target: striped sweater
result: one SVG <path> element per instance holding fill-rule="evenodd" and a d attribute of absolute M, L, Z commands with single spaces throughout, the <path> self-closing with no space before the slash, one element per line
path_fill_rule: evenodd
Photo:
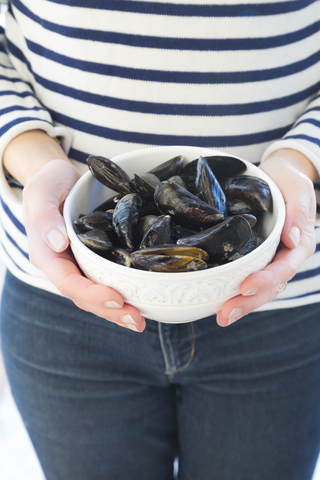
<path fill-rule="evenodd" d="M 64 148 L 73 162 L 83 173 L 86 169 L 85 160 L 90 153 L 110 157 L 136 149 L 159 145 L 187 145 L 211 147 L 239 156 L 257 164 L 270 153 L 280 148 L 293 148 L 308 156 L 320 173 L 320 0 L 246 0 L 227 0 L 217 3 L 212 0 L 157 0 L 9 0 L 5 17 L 5 28 L 1 33 L 0 64 L 0 156 L 14 136 L 31 129 L 42 129 L 53 137 L 61 137 Z M 56 289 L 43 274 L 29 262 L 21 208 L 21 189 L 10 187 L 1 171 L 0 176 L 0 246 L 2 258 L 12 273 L 27 283 L 58 293 Z M 282 295 L 260 309 L 272 309 L 309 304 L 320 301 L 320 228 L 316 228 L 317 246 L 315 254 L 305 262 Z M 315 185 L 316 191 L 320 193 L 320 185 Z"/>

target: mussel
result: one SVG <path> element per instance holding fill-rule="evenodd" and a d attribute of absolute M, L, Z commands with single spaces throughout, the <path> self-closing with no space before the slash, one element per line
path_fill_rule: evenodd
<path fill-rule="evenodd" d="M 222 222 L 210 228 L 203 230 L 198 233 L 185 238 L 182 238 L 177 241 L 177 244 L 181 245 L 198 247 L 206 251 L 209 255 L 210 262 L 219 262 L 232 256 L 244 246 L 249 240 L 252 234 L 251 228 L 249 223 L 243 216 L 239 215 L 233 217 L 229 217 Z"/>
<path fill-rule="evenodd" d="M 213 207 L 204 202 L 197 197 L 175 183 L 167 181 L 163 181 L 158 186 L 155 192 L 155 202 L 161 212 L 166 215 L 171 215 L 173 221 L 178 224 L 190 228 L 198 228 L 207 227 L 215 224 L 222 220 L 223 214 Z"/>
<path fill-rule="evenodd" d="M 116 191 L 124 195 L 135 192 L 134 186 L 130 178 L 124 170 L 117 164 L 111 160 L 107 158 L 100 156 L 96 156 L 90 155 L 87 159 L 87 163 L 90 170 L 92 174 L 99 182 Z"/>
<path fill-rule="evenodd" d="M 87 215 L 82 215 L 76 220 L 74 222 L 75 227 L 82 231 L 97 229 L 105 231 L 112 230 L 113 228 L 112 224 L 113 210 L 107 211 L 96 211 L 92 212 Z"/>
<path fill-rule="evenodd" d="M 261 211 L 266 212 L 270 209 L 271 203 L 271 191 L 267 182 L 260 178 L 246 175 L 239 175 L 227 180 L 224 186 L 224 191 L 228 196 L 243 200 L 248 204 Z"/>
<path fill-rule="evenodd" d="M 167 179 L 172 176 L 176 175 L 180 175 L 181 170 L 182 171 L 184 164 L 184 157 L 181 155 L 174 157 L 171 159 L 162 163 L 148 172 L 153 174 L 157 177 L 162 181 Z"/>
<path fill-rule="evenodd" d="M 171 223 L 172 223 L 170 215 L 160 215 L 153 220 L 147 228 L 143 237 L 140 244 L 140 248 L 152 247 L 152 246 L 164 244 L 171 244 Z"/>
<path fill-rule="evenodd" d="M 136 192 L 142 196 L 144 198 L 153 198 L 155 190 L 160 181 L 158 177 L 151 173 L 144 173 L 144 174 L 137 175 L 139 174 L 134 174 L 134 184 Z"/>
<path fill-rule="evenodd" d="M 220 182 L 226 179 L 244 172 L 246 169 L 246 164 L 241 160 L 236 157 L 231 156 L 227 155 L 223 156 L 219 155 L 214 155 L 212 156 L 204 156 L 208 164 L 216 178 Z M 189 190 L 194 193 L 196 173 L 197 171 L 197 166 L 198 158 L 185 165 L 180 175 Z"/>
<path fill-rule="evenodd" d="M 200 249 L 176 245 L 158 245 L 160 246 L 147 248 L 133 252 L 130 254 L 132 265 L 139 269 L 158 272 L 180 272 L 200 270 L 207 268 L 206 260 L 208 257 L 207 253 Z"/>
<path fill-rule="evenodd" d="M 206 160 L 200 155 L 197 165 L 197 173 L 195 183 L 196 188 L 199 198 L 200 198 L 223 214 L 225 214 L 226 210 L 226 197 L 224 192 L 220 184 L 210 168 Z"/>
<path fill-rule="evenodd" d="M 174 255 L 176 256 L 159 255 L 155 255 L 146 255 L 142 257 L 131 257 L 132 265 L 139 269 L 144 270 L 156 272 L 183 272 L 201 270 L 207 268 L 206 262 L 194 257 L 182 256 Z"/>
<path fill-rule="evenodd" d="M 137 246 L 139 238 L 138 237 L 138 226 L 143 203 L 142 198 L 137 194 L 133 193 L 124 196 L 117 204 L 114 210 L 113 219 L 113 227 L 117 235 L 126 249 L 133 250 Z"/>
<path fill-rule="evenodd" d="M 83 233 L 78 234 L 77 236 L 82 243 L 92 250 L 97 251 L 107 251 L 112 249 L 113 247 L 112 243 L 106 233 L 100 230 L 90 230 Z"/>

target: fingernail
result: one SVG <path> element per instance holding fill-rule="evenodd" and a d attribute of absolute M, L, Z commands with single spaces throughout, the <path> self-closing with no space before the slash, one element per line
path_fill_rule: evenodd
<path fill-rule="evenodd" d="M 292 226 L 288 235 L 291 240 L 295 246 L 296 247 L 299 245 L 300 241 L 300 231 L 298 227 L 296 226 Z"/>
<path fill-rule="evenodd" d="M 137 325 L 137 321 L 136 323 L 131 316 L 132 315 L 127 314 L 120 316 L 120 321 L 126 325 L 128 326 Z"/>
<path fill-rule="evenodd" d="M 127 325 L 127 328 L 139 333 L 141 333 L 136 327 L 135 325 Z"/>
<path fill-rule="evenodd" d="M 243 296 L 250 296 L 255 295 L 258 291 L 259 290 L 255 287 L 252 287 L 252 288 L 248 290 L 248 291 L 243 294 Z"/>
<path fill-rule="evenodd" d="M 67 239 L 67 234 L 62 233 L 62 231 L 58 229 L 54 229 L 49 232 L 47 236 L 47 240 L 49 244 L 54 251 L 59 251 Z"/>
<path fill-rule="evenodd" d="M 112 300 L 111 300 L 104 302 L 104 306 L 108 308 L 113 308 L 115 309 L 122 308 L 122 306 L 116 302 Z"/>
<path fill-rule="evenodd" d="M 237 320 L 242 316 L 242 309 L 237 307 L 233 309 L 228 317 L 229 320 L 228 325 L 232 324 L 233 323 Z"/>

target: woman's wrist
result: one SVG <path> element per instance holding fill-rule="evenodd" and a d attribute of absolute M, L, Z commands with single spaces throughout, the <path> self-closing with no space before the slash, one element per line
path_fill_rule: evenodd
<path fill-rule="evenodd" d="M 297 168 L 300 172 L 306 176 L 314 183 L 319 179 L 319 175 L 313 163 L 309 159 L 309 158 L 304 155 L 300 152 L 296 150 L 292 149 L 282 149 L 274 152 L 262 163 L 264 163 L 275 158 L 276 157 L 284 159 L 288 161 L 292 165 Z"/>
<path fill-rule="evenodd" d="M 5 170 L 20 183 L 25 186 L 31 178 L 37 174 L 46 164 L 53 160 L 62 160 L 70 162 L 67 156 L 59 143 L 45 132 L 40 130 L 32 130 L 23 133 L 14 138 L 8 145 L 5 150 L 3 156 L 3 163 Z"/>

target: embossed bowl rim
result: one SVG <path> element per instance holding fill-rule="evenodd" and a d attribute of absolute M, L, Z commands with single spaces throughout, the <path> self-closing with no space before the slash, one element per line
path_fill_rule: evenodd
<path fill-rule="evenodd" d="M 243 267 L 247 264 L 251 263 L 269 249 L 273 247 L 274 243 L 279 241 L 285 218 L 285 204 L 280 190 L 271 178 L 263 171 L 251 163 L 235 155 L 209 148 L 182 146 L 165 146 L 163 147 L 153 147 L 122 154 L 111 159 L 117 163 L 130 175 L 134 173 L 142 173 L 143 169 L 133 167 L 134 160 L 139 160 L 141 164 L 146 164 L 146 171 L 167 160 L 179 154 L 184 155 L 188 162 L 200 156 L 218 155 L 223 156 L 233 156 L 243 161 L 247 166 L 246 174 L 255 175 L 267 181 L 271 190 L 273 202 L 272 210 L 268 213 L 269 219 L 274 225 L 263 243 L 253 251 L 241 258 L 227 264 L 199 271 L 170 273 L 154 272 L 128 268 L 114 263 L 96 254 L 85 246 L 77 237 L 73 227 L 73 222 L 80 213 L 88 213 L 100 204 L 103 200 L 97 202 L 93 208 L 89 207 L 86 211 L 82 211 L 82 206 L 86 203 L 85 198 L 95 190 L 103 188 L 105 192 L 105 200 L 115 194 L 115 192 L 101 185 L 92 175 L 89 171 L 82 175 L 72 188 L 65 201 L 63 213 L 70 241 L 78 251 L 82 255 L 95 264 L 122 277 L 156 281 L 160 283 L 176 283 L 195 282 L 217 278 Z M 78 204 L 78 200 L 81 196 L 82 205 Z M 144 162 L 148 158 L 148 164 Z"/>

